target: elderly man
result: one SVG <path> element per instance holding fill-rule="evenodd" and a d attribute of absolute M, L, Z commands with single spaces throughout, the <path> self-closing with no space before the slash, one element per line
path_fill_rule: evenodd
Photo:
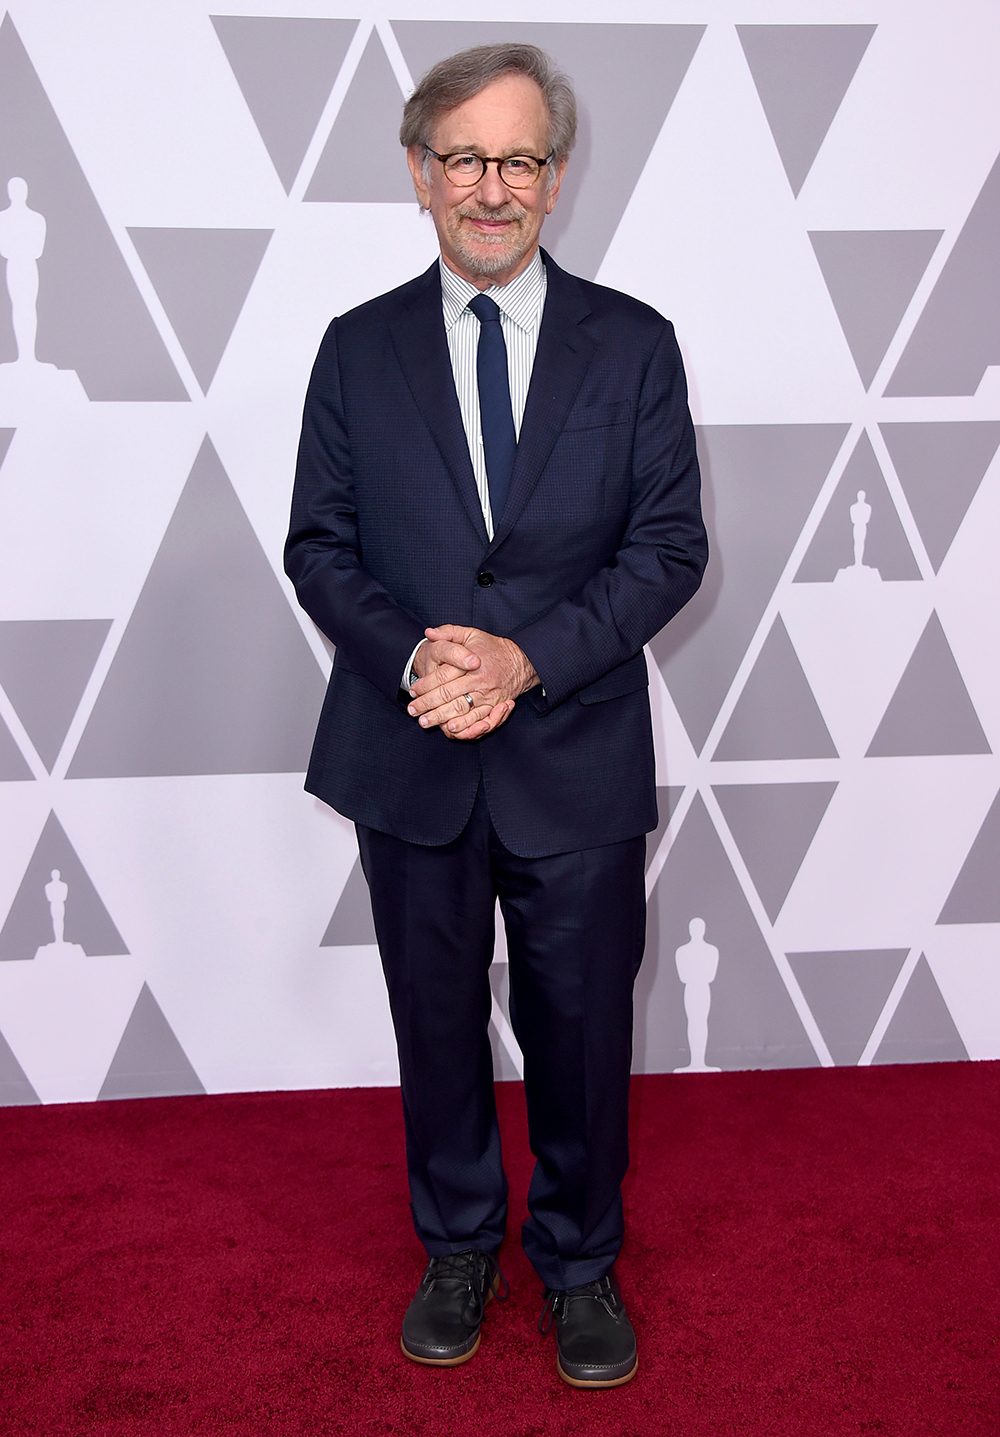
<path fill-rule="evenodd" d="M 570 83 L 532 45 L 477 46 L 433 67 L 406 102 L 401 134 L 418 199 L 435 224 L 442 255 L 421 277 L 334 320 L 324 337 L 307 394 L 286 563 L 303 607 L 338 648 L 306 787 L 356 823 L 399 1050 L 412 1216 L 430 1261 L 403 1321 L 402 1350 L 416 1362 L 456 1366 L 476 1353 L 485 1303 L 505 1287 L 496 1264 L 508 1213 L 488 1035 L 496 901 L 508 935 L 511 1022 L 522 1051 L 531 1145 L 536 1158 L 522 1243 L 546 1290 L 543 1329 L 555 1326 L 559 1375 L 576 1387 L 610 1387 L 629 1381 L 637 1367 L 635 1339 L 612 1268 L 622 1242 L 633 985 L 644 947 L 644 836 L 657 822 L 644 645 L 697 590 L 706 557 L 695 447 L 679 353 L 668 321 L 637 300 L 566 275 L 539 247 L 540 228 L 557 201 L 576 127 Z"/>

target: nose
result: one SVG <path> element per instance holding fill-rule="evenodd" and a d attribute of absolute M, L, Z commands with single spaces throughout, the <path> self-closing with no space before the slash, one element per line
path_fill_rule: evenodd
<path fill-rule="evenodd" d="M 511 193 L 500 177 L 498 165 L 494 163 L 487 166 L 486 173 L 480 181 L 476 188 L 477 196 L 483 204 L 492 208 L 500 207 L 509 201 Z"/>

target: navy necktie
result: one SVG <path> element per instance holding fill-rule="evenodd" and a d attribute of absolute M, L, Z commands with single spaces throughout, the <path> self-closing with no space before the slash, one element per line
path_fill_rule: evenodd
<path fill-rule="evenodd" d="M 514 426 L 509 384 L 507 352 L 500 321 L 500 311 L 495 301 L 481 293 L 471 301 L 468 307 L 476 316 L 481 326 L 477 355 L 477 372 L 482 434 L 491 508 L 494 526 L 499 522 L 510 481 L 517 443 Z"/>

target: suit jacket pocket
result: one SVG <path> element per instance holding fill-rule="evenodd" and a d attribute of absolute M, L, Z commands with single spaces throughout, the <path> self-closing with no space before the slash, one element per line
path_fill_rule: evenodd
<path fill-rule="evenodd" d="M 585 405 L 574 408 L 567 417 L 563 427 L 563 432 L 609 427 L 629 422 L 631 417 L 631 405 L 628 399 L 614 401 L 587 406 Z"/>
<path fill-rule="evenodd" d="M 638 691 L 648 686 L 648 673 L 644 651 L 639 653 L 606 674 L 592 684 L 579 691 L 577 697 L 582 704 L 592 704 L 619 697 Z"/>

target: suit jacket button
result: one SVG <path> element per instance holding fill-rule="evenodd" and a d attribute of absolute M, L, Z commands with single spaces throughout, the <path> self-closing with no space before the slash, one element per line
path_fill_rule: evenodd
<path fill-rule="evenodd" d="M 494 581 L 494 575 L 488 571 L 483 571 L 478 574 L 477 579 L 477 583 L 482 587 L 489 587 L 493 585 Z"/>

